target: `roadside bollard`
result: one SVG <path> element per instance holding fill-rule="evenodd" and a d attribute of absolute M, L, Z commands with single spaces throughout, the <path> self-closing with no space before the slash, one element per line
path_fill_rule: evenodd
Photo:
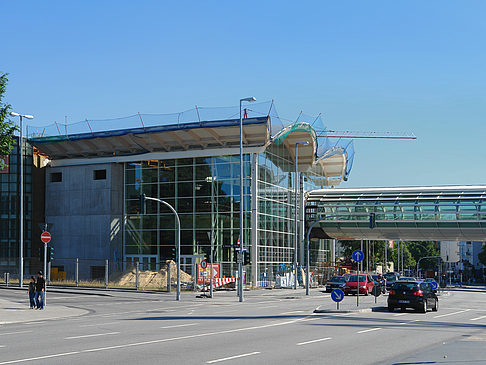
<path fill-rule="evenodd" d="M 108 287 L 108 282 L 109 276 L 108 272 L 109 266 L 108 267 L 109 263 L 108 259 L 107 258 L 105 261 L 105 289 L 109 288 Z"/>
<path fill-rule="evenodd" d="M 4 278 L 7 288 L 9 285 L 9 274 L 7 271 L 4 275 L 4 277 L 5 279 Z"/>
<path fill-rule="evenodd" d="M 79 285 L 79 258 L 76 258 L 75 276 L 76 287 L 80 286 Z"/>
<path fill-rule="evenodd" d="M 171 290 L 171 272 L 170 270 L 171 266 L 170 262 L 167 262 L 167 290 L 170 294 Z"/>
<path fill-rule="evenodd" d="M 137 260 L 136 265 L 136 274 L 135 283 L 136 289 L 138 292 L 139 288 L 139 263 Z"/>

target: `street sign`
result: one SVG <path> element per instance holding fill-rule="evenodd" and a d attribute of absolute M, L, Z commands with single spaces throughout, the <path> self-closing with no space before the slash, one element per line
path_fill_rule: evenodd
<path fill-rule="evenodd" d="M 338 289 L 334 289 L 331 293 L 331 298 L 334 302 L 338 303 L 342 301 L 344 297 L 344 293 L 341 289 L 337 288 Z"/>
<path fill-rule="evenodd" d="M 437 290 L 438 286 L 437 282 L 433 281 L 431 283 L 430 281 L 430 286 L 432 290 Z"/>
<path fill-rule="evenodd" d="M 352 253 L 352 257 L 355 262 L 361 262 L 364 258 L 364 253 L 360 250 L 356 250 Z"/>
<path fill-rule="evenodd" d="M 50 242 L 51 240 L 51 235 L 50 233 L 46 231 L 41 234 L 41 241 L 46 244 Z"/>
<path fill-rule="evenodd" d="M 200 264 L 200 265 L 202 269 L 206 269 L 208 264 L 206 260 L 202 260 Z"/>

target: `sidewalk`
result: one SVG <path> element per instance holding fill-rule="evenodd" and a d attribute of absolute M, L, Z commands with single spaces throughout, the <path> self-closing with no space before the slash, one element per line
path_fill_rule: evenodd
<path fill-rule="evenodd" d="M 51 305 L 47 304 L 44 310 L 35 310 L 29 308 L 29 301 L 27 297 L 25 300 L 19 301 L 13 301 L 4 299 L 0 299 L 0 325 L 49 320 L 79 316 L 89 313 L 85 310 L 58 305 Z"/>

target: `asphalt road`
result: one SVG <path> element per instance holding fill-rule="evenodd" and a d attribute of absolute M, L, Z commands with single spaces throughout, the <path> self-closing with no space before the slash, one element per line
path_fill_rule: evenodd
<path fill-rule="evenodd" d="M 282 292 L 277 290 L 246 293 L 245 303 L 238 303 L 234 292 L 218 293 L 216 299 L 196 299 L 194 294 L 184 294 L 180 303 L 167 294 L 124 293 L 110 292 L 110 296 L 87 295 L 97 292 L 65 293 L 49 293 L 49 303 L 87 310 L 87 314 L 60 319 L 33 321 L 0 326 L 0 365 L 29 363 L 36 364 L 209 364 L 217 363 L 238 364 L 419 364 L 427 363 L 463 364 L 486 364 L 486 306 L 486 289 L 481 287 L 452 290 L 451 295 L 441 297 L 439 311 L 423 314 L 411 311 L 391 313 L 383 310 L 367 312 L 313 314 L 315 308 L 322 305 L 335 308 L 328 295 L 314 290 L 310 297 L 305 297 L 302 290 Z M 0 291 L 1 299 L 26 303 L 24 292 L 6 289 Z M 354 297 L 346 297 L 346 301 L 355 301 Z M 382 304 L 387 299 L 380 296 Z"/>

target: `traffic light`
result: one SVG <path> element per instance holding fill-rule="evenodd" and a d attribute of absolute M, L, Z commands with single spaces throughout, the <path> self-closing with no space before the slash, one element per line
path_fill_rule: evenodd
<path fill-rule="evenodd" d="M 375 213 L 370 213 L 369 227 L 370 229 L 374 229 L 376 225 L 375 217 Z"/>
<path fill-rule="evenodd" d="M 145 214 L 146 210 L 146 196 L 145 194 L 141 194 L 139 198 L 139 203 L 140 205 L 139 210 L 139 214 Z"/>
<path fill-rule="evenodd" d="M 54 259 L 54 247 L 50 246 L 49 248 L 48 246 L 48 259 L 49 261 L 53 261 Z"/>
<path fill-rule="evenodd" d="M 243 251 L 243 265 L 249 265 L 251 264 L 251 260 L 250 253 L 249 251 Z"/>

